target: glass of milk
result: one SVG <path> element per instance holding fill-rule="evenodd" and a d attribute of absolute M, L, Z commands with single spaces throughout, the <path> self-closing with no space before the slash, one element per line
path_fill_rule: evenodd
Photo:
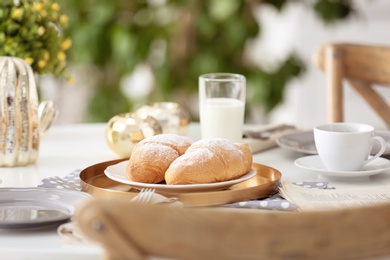
<path fill-rule="evenodd" d="M 242 142 L 242 133 L 244 121 L 244 117 L 246 93 L 246 79 L 243 75 L 230 73 L 211 73 L 202 75 L 199 78 L 199 102 L 200 114 L 201 136 L 203 138 L 224 138 L 234 142 Z"/>

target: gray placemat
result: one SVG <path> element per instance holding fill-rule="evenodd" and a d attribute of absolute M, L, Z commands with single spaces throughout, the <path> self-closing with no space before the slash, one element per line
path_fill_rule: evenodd
<path fill-rule="evenodd" d="M 228 204 L 222 205 L 222 207 L 246 208 L 261 209 L 273 210 L 288 211 L 294 211 L 297 209 L 296 205 L 288 201 L 282 197 L 278 193 L 269 197 L 255 200 L 237 202 Z M 80 182 L 80 174 L 81 170 L 76 170 L 61 178 L 56 176 L 43 179 L 37 187 L 50 188 L 65 189 L 76 190 L 81 191 Z M 295 182 L 294 184 L 305 187 L 309 188 L 324 189 L 335 189 L 332 187 L 328 187 L 328 182 Z"/>
<path fill-rule="evenodd" d="M 278 193 L 269 197 L 261 199 L 246 201 L 237 202 L 223 205 L 225 207 L 243 208 L 264 209 L 270 210 L 291 211 L 296 211 L 297 207 L 295 204 L 290 202 L 282 197 Z M 294 184 L 308 188 L 325 189 L 335 189 L 332 187 L 328 187 L 328 182 L 295 182 Z"/>
<path fill-rule="evenodd" d="M 80 174 L 81 170 L 75 170 L 62 178 L 55 176 L 47 178 L 41 180 L 41 183 L 37 186 L 40 187 L 49 188 L 68 189 L 81 191 L 80 182 Z"/>

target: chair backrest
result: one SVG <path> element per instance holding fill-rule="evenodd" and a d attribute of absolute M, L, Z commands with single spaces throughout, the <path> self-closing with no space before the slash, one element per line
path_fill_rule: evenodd
<path fill-rule="evenodd" d="M 372 87 L 375 85 L 390 86 L 390 47 L 367 45 L 362 45 L 342 43 L 336 44 L 326 44 L 320 47 L 314 54 L 314 63 L 325 73 L 327 94 L 326 93 L 327 107 L 327 122 L 340 122 L 344 120 L 343 114 L 344 110 L 343 105 L 343 80 L 348 81 L 351 86 L 357 91 L 385 122 L 388 128 L 390 127 L 390 108 L 384 98 Z"/>
<path fill-rule="evenodd" d="M 171 259 L 325 259 L 344 259 L 363 258 L 390 255 L 390 203 L 358 208 L 326 211 L 297 212 L 291 213 L 282 212 L 234 209 L 209 208 L 183 208 L 155 205 L 139 204 L 132 202 L 105 200 L 91 200 L 76 209 L 75 219 L 82 231 L 90 238 L 101 243 L 105 250 L 107 259 L 144 259 L 151 256 L 165 257 Z"/>

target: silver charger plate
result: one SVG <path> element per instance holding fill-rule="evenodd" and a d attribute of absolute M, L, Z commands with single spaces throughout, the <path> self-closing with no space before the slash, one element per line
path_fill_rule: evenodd
<path fill-rule="evenodd" d="M 58 225 L 63 223 L 69 221 L 74 212 L 76 204 L 82 200 L 92 198 L 92 196 L 86 193 L 77 191 L 54 189 L 56 188 L 0 188 L 0 229 L 25 229 L 40 228 Z"/>
<path fill-rule="evenodd" d="M 314 138 L 314 134 L 312 130 L 304 131 L 294 132 L 288 133 L 279 137 L 275 141 L 278 146 L 305 154 L 317 154 L 317 150 L 316 150 Z M 390 131 L 382 130 L 375 130 L 376 135 L 383 137 L 387 143 L 387 147 L 383 155 L 390 155 Z M 374 154 L 378 152 L 380 147 L 378 143 L 374 141 L 372 152 Z"/>

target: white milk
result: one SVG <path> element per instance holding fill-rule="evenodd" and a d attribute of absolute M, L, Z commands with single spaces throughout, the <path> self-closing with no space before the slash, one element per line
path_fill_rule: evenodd
<path fill-rule="evenodd" d="M 242 131 L 244 120 L 244 111 L 245 103 L 239 100 L 231 98 L 210 98 L 201 104 L 200 111 L 201 132 L 202 138 L 217 138 L 215 137 L 224 138 L 230 140 L 234 142 L 242 142 Z"/>

